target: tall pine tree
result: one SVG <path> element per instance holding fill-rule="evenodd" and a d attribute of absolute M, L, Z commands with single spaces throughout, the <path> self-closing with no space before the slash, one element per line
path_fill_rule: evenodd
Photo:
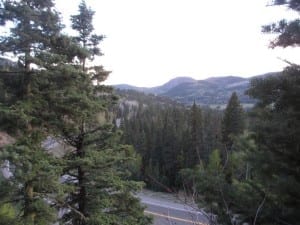
<path fill-rule="evenodd" d="M 190 110 L 189 119 L 189 143 L 185 158 L 186 163 L 186 167 L 192 167 L 198 164 L 200 164 L 201 160 L 203 160 L 204 157 L 203 152 L 204 148 L 203 147 L 203 128 L 202 113 L 201 109 L 197 106 L 195 101 Z"/>
<path fill-rule="evenodd" d="M 293 66 L 285 69 L 283 73 L 275 77 L 252 80 L 249 92 L 250 95 L 258 100 L 254 113 L 255 122 L 252 127 L 254 134 L 254 138 L 257 142 L 258 150 L 252 158 L 252 162 L 255 173 L 260 182 L 261 190 L 265 195 L 267 199 L 265 213 L 268 220 L 273 221 L 273 224 L 296 224 L 299 220 L 299 199 L 300 177 L 299 168 L 300 150 L 299 152 L 300 119 L 299 115 L 300 111 L 300 105 L 298 100 L 300 95 L 300 66 Z"/>
<path fill-rule="evenodd" d="M 65 206 L 70 209 L 62 218 L 65 223 L 71 223 L 75 225 L 102 224 L 116 224 L 121 222 L 124 224 L 148 224 L 150 220 L 143 215 L 143 209 L 139 203 L 138 199 L 132 195 L 132 192 L 140 190 L 142 183 L 130 181 L 130 176 L 135 154 L 130 147 L 118 144 L 119 140 L 120 132 L 116 132 L 111 122 L 111 116 L 107 109 L 114 103 L 115 98 L 111 92 L 111 88 L 106 87 L 100 84 L 110 74 L 100 66 L 87 67 L 87 60 L 92 60 L 95 55 L 99 55 L 100 51 L 98 47 L 98 43 L 103 37 L 92 34 L 93 30 L 92 20 L 94 12 L 86 6 L 85 2 L 81 2 L 79 6 L 79 13 L 71 17 L 72 19 L 72 27 L 78 32 L 79 36 L 75 37 L 76 42 L 80 44 L 84 54 L 80 54 L 75 57 L 73 63 L 76 68 L 80 68 L 78 72 L 72 74 L 74 83 L 66 92 L 59 107 L 63 105 L 62 109 L 63 113 L 56 119 L 62 123 L 57 127 L 63 138 L 74 149 L 64 156 L 66 164 L 64 171 L 64 184 L 70 186 L 73 191 L 67 195 Z M 76 62 L 76 58 L 80 58 L 80 62 Z"/>
<path fill-rule="evenodd" d="M 289 66 L 281 73 L 276 76 L 252 80 L 248 94 L 252 97 L 258 99 L 254 112 L 254 122 L 252 128 L 258 148 L 254 156 L 251 157 L 253 166 L 254 173 L 259 181 L 259 191 L 265 194 L 266 201 L 262 213 L 264 222 L 270 224 L 295 224 L 299 223 L 300 207 L 300 197 L 299 193 L 300 183 L 300 169 L 299 164 L 300 158 L 299 143 L 300 129 L 300 106 L 299 102 L 300 94 L 300 66 L 295 63 L 288 62 Z M 299 47 L 300 41 L 300 20 L 296 19 L 292 21 L 284 20 L 264 27 L 263 31 L 270 32 L 278 34 L 277 38 L 271 43 L 271 47 L 289 47 L 287 46 Z M 275 0 L 274 5 L 283 5 L 298 12 L 300 11 L 300 2 L 297 0 Z"/>
<path fill-rule="evenodd" d="M 56 220 L 56 212 L 52 205 L 51 200 L 53 195 L 59 196 L 61 188 L 59 182 L 59 176 L 61 172 L 57 159 L 50 155 L 43 149 L 41 144 L 48 134 L 49 128 L 42 109 L 46 110 L 49 107 L 43 96 L 44 87 L 40 85 L 47 80 L 47 73 L 43 70 L 44 65 L 48 62 L 42 59 L 46 54 L 50 62 L 55 60 L 55 54 L 50 54 L 52 46 L 52 41 L 58 38 L 62 27 L 60 21 L 58 13 L 55 11 L 53 2 L 50 0 L 42 1 L 26 0 L 28 1 L 2 1 L 2 7 L 0 21 L 3 26 L 8 22 L 13 22 L 8 36 L 1 36 L 0 41 L 0 48 L 1 54 L 13 54 L 18 60 L 18 66 L 12 68 L 8 71 L 1 71 L 1 79 L 4 89 L 1 98 L 0 112 L 1 130 L 10 134 L 16 138 L 15 143 L 5 147 L 1 151 L 1 163 L 6 160 L 9 160 L 13 176 L 3 181 L 1 185 L 2 190 L 0 199 L 1 203 L 8 201 L 13 203 L 17 211 L 15 215 L 14 223 L 31 224 L 48 224 Z"/>
<path fill-rule="evenodd" d="M 95 12 L 88 8 L 85 2 L 86 1 L 81 1 L 81 2 L 79 6 L 79 14 L 71 16 L 72 26 L 72 28 L 78 32 L 78 36 L 75 37 L 75 40 L 84 48 L 85 52 L 85 53 L 79 56 L 82 66 L 83 69 L 85 69 L 87 59 L 94 59 L 94 56 L 98 56 L 102 54 L 101 53 L 99 46 L 98 48 L 99 43 L 103 40 L 104 36 L 103 35 L 99 35 L 93 34 L 94 28 L 92 23 L 93 17 Z"/>
<path fill-rule="evenodd" d="M 237 94 L 234 92 L 229 100 L 225 110 L 222 122 L 222 141 L 225 146 L 229 151 L 233 143 L 233 136 L 237 135 L 242 134 L 243 131 L 245 126 L 244 117 L 244 112 L 242 107 L 239 101 Z"/>
<path fill-rule="evenodd" d="M 56 208 L 62 208 L 66 209 L 61 222 L 67 224 L 114 224 L 121 221 L 125 224 L 149 224 L 149 219 L 144 217 L 142 208 L 132 192 L 140 189 L 141 183 L 129 181 L 130 173 L 135 154 L 129 146 L 118 145 L 118 139 L 119 133 L 114 130 L 109 118 L 108 107 L 116 98 L 110 93 L 111 89 L 99 84 L 110 74 L 100 66 L 86 67 L 86 60 L 98 54 L 97 45 L 101 38 L 87 33 L 88 40 L 68 37 L 60 34 L 62 26 L 52 1 L 29 0 L 25 1 L 3 1 L 4 10 L 1 11 L 1 25 L 13 20 L 15 26 L 11 30 L 10 36 L 1 36 L 0 49 L 2 53 L 14 53 L 19 61 L 19 67 L 1 73 L 1 85 L 6 88 L 2 91 L 0 110 L 1 129 L 16 137 L 16 143 L 1 149 L 1 162 L 9 160 L 13 176 L 2 181 L 0 197 L 1 204 L 8 201 L 13 203 L 17 212 L 14 224 L 52 224 L 57 218 Z M 42 144 L 49 136 L 54 140 L 61 139 L 73 147 L 62 159 L 58 159 L 47 153 Z M 58 181 L 60 175 L 64 175 L 63 184 Z"/>

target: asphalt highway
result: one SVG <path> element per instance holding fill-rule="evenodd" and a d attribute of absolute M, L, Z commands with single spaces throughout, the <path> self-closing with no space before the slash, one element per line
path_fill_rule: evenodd
<path fill-rule="evenodd" d="M 154 220 L 154 225 L 208 225 L 208 221 L 206 217 L 203 212 L 199 209 L 190 206 L 183 203 L 177 203 L 163 199 L 155 198 L 143 195 L 139 195 L 141 201 L 146 207 L 145 214 L 153 216 Z"/>

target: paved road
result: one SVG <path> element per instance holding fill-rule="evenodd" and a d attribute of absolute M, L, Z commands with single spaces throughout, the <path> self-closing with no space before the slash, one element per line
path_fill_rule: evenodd
<path fill-rule="evenodd" d="M 156 197 L 146 195 L 142 193 L 143 194 L 139 194 L 141 201 L 146 207 L 145 214 L 154 216 L 154 225 L 208 225 L 207 219 L 201 211 L 183 203 L 177 202 L 167 199 Z"/>

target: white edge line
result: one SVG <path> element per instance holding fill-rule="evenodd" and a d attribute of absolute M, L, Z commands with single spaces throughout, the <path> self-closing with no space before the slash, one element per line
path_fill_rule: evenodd
<path fill-rule="evenodd" d="M 191 210 L 187 209 L 178 208 L 170 206 L 168 206 L 161 204 L 151 202 L 143 201 L 141 200 L 142 203 L 156 206 L 160 206 L 160 207 L 168 209 L 172 209 L 185 212 L 200 214 L 204 216 L 204 214 L 200 211 L 194 210 L 196 209 Z M 187 206 L 185 207 L 189 207 L 191 206 Z"/>

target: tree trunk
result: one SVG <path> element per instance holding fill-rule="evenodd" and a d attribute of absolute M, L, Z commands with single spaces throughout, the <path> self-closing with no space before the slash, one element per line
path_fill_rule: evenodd
<path fill-rule="evenodd" d="M 27 221 L 26 225 L 33 225 L 35 224 L 35 220 L 36 214 L 32 209 L 31 206 L 33 202 L 34 194 L 33 195 L 34 191 L 32 184 L 29 181 L 25 186 L 25 199 L 24 212 L 24 216 L 26 223 Z"/>
<path fill-rule="evenodd" d="M 77 196 L 78 210 L 81 214 L 85 216 L 87 215 L 86 208 L 86 189 L 84 185 L 85 173 L 85 172 L 81 165 L 80 164 L 77 168 L 78 182 L 78 192 Z M 77 157 L 82 158 L 84 158 L 85 154 L 84 150 L 83 149 L 83 142 L 84 138 L 82 134 L 81 133 L 78 137 L 77 146 Z M 77 225 L 85 225 L 85 219 L 81 217 L 80 219 L 79 217 L 75 223 Z M 81 132 L 83 132 L 83 126 L 82 124 L 82 128 Z"/>
<path fill-rule="evenodd" d="M 78 174 L 79 192 L 79 197 L 78 195 L 79 200 L 78 205 L 79 203 L 79 211 L 84 215 L 86 215 L 86 209 L 85 205 L 86 199 L 86 192 L 83 180 L 84 180 L 85 173 L 80 165 L 78 168 Z"/>

